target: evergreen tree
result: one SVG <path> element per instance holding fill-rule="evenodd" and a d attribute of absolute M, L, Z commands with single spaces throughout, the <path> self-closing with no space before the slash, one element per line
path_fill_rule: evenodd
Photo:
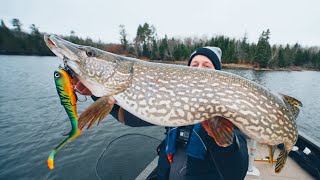
<path fill-rule="evenodd" d="M 257 64 L 257 66 L 263 68 L 267 67 L 267 65 L 269 61 L 271 58 L 271 47 L 269 43 L 269 38 L 270 32 L 268 28 L 267 31 L 263 31 L 263 32 L 260 37 L 258 42 L 256 50 L 255 57 L 254 59 Z"/>
<path fill-rule="evenodd" d="M 159 48 L 159 55 L 162 60 L 165 60 L 168 56 L 168 39 L 166 34 L 165 37 L 165 38 L 161 40 Z"/>
<path fill-rule="evenodd" d="M 31 24 L 30 29 L 32 34 L 36 35 L 40 35 L 39 29 L 34 25 L 36 24 Z"/>
<path fill-rule="evenodd" d="M 150 59 L 151 57 L 151 53 L 148 47 L 147 43 L 144 43 L 143 45 L 142 56 Z"/>
<path fill-rule="evenodd" d="M 156 38 L 156 30 L 154 26 L 150 26 L 148 23 L 144 23 L 144 25 L 143 26 L 139 24 L 137 31 L 137 33 L 134 41 L 135 43 L 134 48 L 135 46 L 136 52 L 142 52 L 143 55 L 143 46 L 146 45 L 149 50 L 152 49 L 153 44 L 152 46 L 153 40 L 157 39 Z M 140 55 L 141 55 L 141 53 L 137 53 Z M 144 49 L 146 50 L 146 46 Z M 151 57 L 151 56 L 152 55 L 148 56 Z M 151 52 L 150 54 L 152 54 Z"/>
<path fill-rule="evenodd" d="M 284 67 L 290 66 L 293 65 L 294 56 L 292 52 L 293 52 L 289 44 L 287 44 L 283 51 L 284 55 Z"/>
<path fill-rule="evenodd" d="M 234 41 L 230 41 L 228 38 L 227 42 L 228 40 L 228 45 L 227 45 L 225 50 L 224 52 L 223 59 L 225 63 L 237 63 L 236 52 L 235 50 L 236 46 L 235 48 L 235 43 Z"/>
<path fill-rule="evenodd" d="M 16 28 L 14 29 L 19 32 L 21 32 L 22 23 L 21 23 L 19 19 L 14 18 L 14 19 L 11 20 L 12 26 Z"/>
<path fill-rule="evenodd" d="M 250 50 L 250 46 L 247 41 L 248 37 L 247 39 L 247 34 L 246 32 L 242 40 L 240 41 L 242 42 L 238 42 L 237 47 L 237 56 L 238 62 L 243 63 L 250 63 L 250 54 L 249 56 Z"/>
<path fill-rule="evenodd" d="M 283 50 L 282 46 L 280 46 L 278 52 L 278 66 L 281 67 L 285 67 L 286 65 L 286 63 Z"/>
<path fill-rule="evenodd" d="M 296 53 L 294 60 L 294 65 L 297 66 L 301 66 L 304 62 L 304 57 L 302 49 L 299 48 Z"/>
<path fill-rule="evenodd" d="M 128 47 L 127 32 L 126 34 L 125 26 L 121 24 L 120 26 L 119 24 L 120 32 L 120 41 L 122 45 L 124 50 L 126 51 Z"/>
<path fill-rule="evenodd" d="M 191 53 L 197 48 L 205 46 L 216 46 L 221 48 L 223 52 L 222 59 L 224 63 L 252 63 L 259 67 L 287 67 L 292 65 L 316 68 L 320 69 L 320 51 L 319 47 L 303 48 L 297 43 L 292 46 L 288 44 L 284 47 L 275 45 L 271 46 L 269 43 L 270 34 L 269 30 L 263 32 L 260 36 L 258 43 L 248 43 L 246 33 L 242 39 L 233 39 L 222 35 L 209 38 L 194 38 L 188 37 L 184 39 L 170 38 L 170 40 L 166 34 L 164 38 L 157 38 L 155 27 L 146 23 L 142 25 L 138 25 L 137 34 L 132 44 L 128 44 L 127 34 L 123 25 L 119 25 L 120 31 L 119 30 L 121 44 L 102 44 L 101 41 L 95 42 L 90 38 L 83 39 L 79 37 L 72 30 L 69 36 L 63 36 L 62 38 L 77 44 L 92 46 L 102 49 L 107 49 L 118 54 L 123 54 L 123 46 L 126 46 L 127 55 L 139 58 L 144 57 L 150 59 L 173 60 L 183 60 L 188 59 Z M 43 40 L 43 33 L 40 32 L 38 27 L 33 24 L 29 26 L 31 33 L 26 33 L 21 30 L 22 24 L 18 19 L 14 19 L 10 22 L 14 25 L 13 29 L 8 28 L 5 23 L 1 20 L 0 31 L 0 54 L 46 55 L 53 55 Z"/>
<path fill-rule="evenodd" d="M 4 29 L 9 30 L 9 29 L 5 24 L 3 20 L 1 20 L 1 27 L 0 25 L 1 29 Z"/>
<path fill-rule="evenodd" d="M 154 59 L 159 59 L 159 50 L 157 42 L 154 38 L 152 41 L 152 45 L 151 58 Z"/>
<path fill-rule="evenodd" d="M 188 55 L 188 51 L 186 46 L 183 44 L 178 44 L 174 49 L 173 54 L 173 58 L 176 60 L 181 60 L 186 59 Z"/>
<path fill-rule="evenodd" d="M 319 52 L 315 54 L 314 67 L 314 68 L 318 68 L 319 71 L 320 69 L 320 50 L 317 51 Z"/>
<path fill-rule="evenodd" d="M 75 36 L 75 31 L 73 30 L 70 31 L 70 36 L 73 37 Z"/>

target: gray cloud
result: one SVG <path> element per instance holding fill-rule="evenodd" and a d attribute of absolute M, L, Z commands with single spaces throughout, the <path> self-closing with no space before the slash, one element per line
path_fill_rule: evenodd
<path fill-rule="evenodd" d="M 178 0 L 174 1 L 166 0 L 157 1 L 143 0 L 131 1 L 127 0 L 113 0 L 115 1 L 93 0 L 88 1 L 80 0 L 57 0 L 53 1 L 41 0 L 30 0 L 26 1 L 16 0 L 8 0 L 1 2 L 0 13 L 0 18 L 5 20 L 7 24 L 11 18 L 18 18 L 24 25 L 24 29 L 28 28 L 30 24 L 35 24 L 39 27 L 41 31 L 58 34 L 70 34 L 71 29 L 75 31 L 77 35 L 84 37 L 88 36 L 96 40 L 100 39 L 105 42 L 119 42 L 119 25 L 124 24 L 131 39 L 135 36 L 136 30 L 139 24 L 146 22 L 155 26 L 158 34 L 162 38 L 166 33 L 169 37 L 176 36 L 180 37 L 191 36 L 197 36 L 197 37 L 217 35 L 225 35 L 230 37 L 241 38 L 247 32 L 250 42 L 257 42 L 259 35 L 268 28 L 271 30 L 271 38 L 269 42 L 279 44 L 293 44 L 297 42 L 303 45 L 310 46 L 316 45 L 320 47 L 320 36 L 319 38 L 320 26 L 319 22 L 320 16 L 318 8 L 320 5 L 320 1 L 314 0 L 299 1 L 295 0 L 248 0 L 238 1 L 226 0 L 222 1 L 212 0 Z"/>

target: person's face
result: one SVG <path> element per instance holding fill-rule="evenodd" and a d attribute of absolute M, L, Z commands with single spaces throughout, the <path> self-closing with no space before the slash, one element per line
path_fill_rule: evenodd
<path fill-rule="evenodd" d="M 209 58 L 205 56 L 201 55 L 197 55 L 195 56 L 194 56 L 190 64 L 191 67 L 206 68 L 210 69 L 214 69 L 215 71 L 215 68 L 213 64 Z"/>

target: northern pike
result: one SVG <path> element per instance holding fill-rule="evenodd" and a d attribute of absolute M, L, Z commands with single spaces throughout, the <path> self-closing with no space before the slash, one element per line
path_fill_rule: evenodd
<path fill-rule="evenodd" d="M 65 64 L 72 69 L 79 80 L 96 96 L 102 97 L 81 114 L 79 120 L 79 127 L 81 128 L 90 122 L 90 127 L 98 118 L 100 122 L 109 112 L 113 107 L 106 102 L 113 97 L 119 106 L 143 120 L 156 125 L 165 126 L 183 126 L 202 123 L 208 134 L 214 138 L 218 145 L 225 147 L 230 145 L 234 136 L 233 131 L 234 126 L 238 127 L 245 134 L 258 142 L 269 146 L 270 163 L 272 163 L 275 146 L 279 144 L 285 144 L 278 158 L 275 170 L 278 174 L 282 170 L 287 157 L 297 140 L 298 136 L 297 126 L 295 121 L 299 113 L 298 105 L 302 107 L 301 102 L 290 96 L 275 93 L 264 87 L 252 81 L 231 73 L 171 64 L 152 63 L 133 58 L 125 57 L 100 50 L 96 48 L 74 44 L 54 35 L 45 35 L 44 40 L 53 53 L 64 60 Z"/>
<path fill-rule="evenodd" d="M 73 90 L 71 82 L 71 78 L 68 73 L 64 70 L 61 69 L 54 72 L 54 78 L 57 92 L 59 96 L 62 105 L 67 113 L 71 123 L 72 128 L 70 132 L 68 133 L 68 137 L 61 142 L 50 154 L 48 158 L 47 163 L 48 167 L 52 170 L 54 167 L 54 158 L 57 152 L 68 142 L 72 140 L 81 134 L 82 131 L 78 128 L 78 124 L 77 105 L 76 107 L 77 100 L 76 96 Z"/>

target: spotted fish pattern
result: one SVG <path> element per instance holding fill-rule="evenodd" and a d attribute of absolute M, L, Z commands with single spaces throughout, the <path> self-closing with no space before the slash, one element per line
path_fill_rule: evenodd
<path fill-rule="evenodd" d="M 297 127 L 292 113 L 282 97 L 273 93 L 269 90 L 253 82 L 230 73 L 209 70 L 190 68 L 183 68 L 175 66 L 158 64 L 144 64 L 136 63 L 134 66 L 134 73 L 129 87 L 120 94 L 116 96 L 117 101 L 127 110 L 134 114 L 151 123 L 164 126 L 177 126 L 188 125 L 198 123 L 215 116 L 221 116 L 229 120 L 250 137 L 254 138 L 261 143 L 278 144 L 286 140 L 292 140 L 291 147 L 297 139 Z"/>
<path fill-rule="evenodd" d="M 225 146 L 229 145 L 215 136 L 217 129 L 221 130 L 220 137 L 232 137 L 232 128 L 227 121 L 236 126 L 249 137 L 261 143 L 266 144 L 271 148 L 278 144 L 284 144 L 284 148 L 276 166 L 276 172 L 280 172 L 284 165 L 288 153 L 296 142 L 298 137 L 298 132 L 295 120 L 299 112 L 298 106 L 302 106 L 301 102 L 290 96 L 275 93 L 264 87 L 252 81 L 231 73 L 176 65 L 153 63 L 117 55 L 94 48 L 71 43 L 53 35 L 46 35 L 45 40 L 49 48 L 59 57 L 63 57 L 68 67 L 72 69 L 80 81 L 95 95 L 103 98 L 105 103 L 111 96 L 115 99 L 118 105 L 141 119 L 154 124 L 164 126 L 184 126 L 204 122 L 208 122 L 204 126 L 208 133 L 213 136 L 219 145 Z M 91 124 L 96 120 L 80 116 L 79 121 L 81 128 L 90 120 Z M 89 112 L 85 111 L 86 116 L 94 117 Z M 216 123 L 214 119 L 219 119 L 220 123 Z M 86 119 L 85 124 L 81 119 Z M 274 151 L 270 151 L 272 156 Z M 91 107 L 97 107 L 98 104 Z"/>

